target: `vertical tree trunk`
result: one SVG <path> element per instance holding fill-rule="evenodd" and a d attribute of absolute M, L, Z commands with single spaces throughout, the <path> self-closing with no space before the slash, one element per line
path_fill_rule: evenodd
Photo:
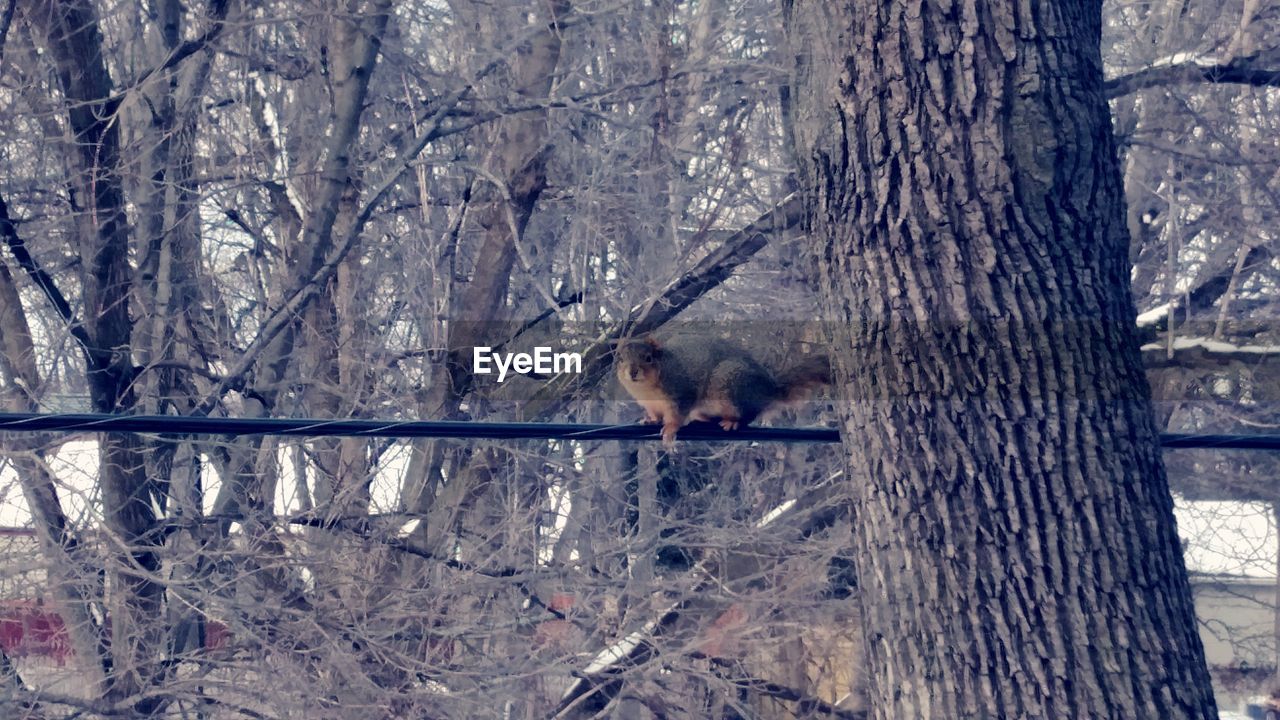
<path fill-rule="evenodd" d="M 1215 711 L 1136 342 L 1119 171 L 1102 84 L 1099 3 L 974 1 L 937 4 L 795 0 L 786 15 L 796 65 L 791 112 L 820 280 L 833 330 L 844 434 L 856 499 L 858 570 L 871 677 L 870 700 L 876 717 L 1213 717 Z"/>
<path fill-rule="evenodd" d="M 114 84 L 107 66 L 95 6 L 84 0 L 61 3 L 38 3 L 28 9 L 36 26 L 42 27 L 67 103 L 68 128 L 75 147 L 75 173 L 68 184 L 82 212 L 77 219 L 84 324 L 87 340 L 82 344 L 91 402 L 95 412 L 124 414 L 133 411 L 136 399 L 131 346 L 133 323 L 130 312 L 131 280 L 129 229 L 121 172 L 122 155 Z M 156 479 L 147 477 L 142 443 L 134 436 L 103 434 L 99 439 L 100 482 L 105 523 L 118 544 L 112 547 L 120 562 L 111 570 L 111 671 L 109 698 L 119 701 L 136 695 L 149 685 L 156 670 L 154 651 L 160 641 L 159 615 L 164 589 L 153 579 L 161 573 L 154 510 L 164 493 Z"/>

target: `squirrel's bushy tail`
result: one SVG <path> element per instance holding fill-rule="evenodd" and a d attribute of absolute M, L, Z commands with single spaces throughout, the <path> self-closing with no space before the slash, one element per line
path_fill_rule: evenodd
<path fill-rule="evenodd" d="M 776 378 L 779 392 L 775 405 L 786 406 L 804 401 L 818 388 L 831 384 L 832 380 L 831 366 L 829 357 L 820 354 L 805 357 L 797 363 L 781 371 Z"/>

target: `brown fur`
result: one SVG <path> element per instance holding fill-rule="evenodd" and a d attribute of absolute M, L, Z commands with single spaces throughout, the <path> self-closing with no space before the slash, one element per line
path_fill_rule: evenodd
<path fill-rule="evenodd" d="M 645 409 L 645 422 L 661 423 L 664 443 L 671 448 L 678 429 L 691 420 L 717 421 L 727 431 L 748 425 L 758 418 L 804 400 L 817 388 L 831 382 L 830 361 L 824 356 L 810 356 L 775 375 L 754 359 L 746 349 L 720 339 L 678 337 L 662 342 L 649 338 L 622 342 L 616 352 L 616 369 L 620 384 Z"/>

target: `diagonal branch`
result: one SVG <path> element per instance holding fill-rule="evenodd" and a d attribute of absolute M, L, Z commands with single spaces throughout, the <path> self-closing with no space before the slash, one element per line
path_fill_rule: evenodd
<path fill-rule="evenodd" d="M 721 585 L 724 561 L 717 563 L 705 556 L 689 569 L 688 575 L 696 579 L 694 586 L 683 598 L 666 604 L 653 619 L 596 654 L 591 662 L 575 674 L 577 679 L 562 695 L 560 700 L 548 716 L 548 720 L 562 720 L 584 716 L 586 712 L 603 707 L 621 691 L 622 674 L 656 657 L 661 651 L 654 641 L 664 632 L 683 619 L 697 626 L 700 617 L 716 604 L 704 596 L 709 587 Z M 755 523 L 757 529 L 786 523 L 793 533 L 813 527 L 811 523 L 823 512 L 803 517 L 797 507 L 808 511 L 829 501 L 831 492 L 845 475 L 841 471 L 829 477 L 827 482 L 806 492 L 803 496 L 779 505 Z M 720 676 L 728 682 L 778 698 L 805 702 L 818 712 L 852 720 L 859 720 L 866 715 L 837 708 L 794 689 L 753 677 L 734 677 Z M 760 558 L 760 548 L 749 543 L 731 550 Z M 691 657 L 703 656 L 696 652 Z"/>
<path fill-rule="evenodd" d="M 229 0 L 212 0 L 210 4 L 209 19 L 213 22 L 212 26 L 198 37 L 184 42 L 174 48 L 160 64 L 145 70 L 123 89 L 103 101 L 107 114 L 113 114 L 127 95 L 139 88 L 154 76 L 162 74 L 175 67 L 187 58 L 205 49 L 222 34 L 226 27 L 225 19 L 229 5 Z"/>
<path fill-rule="evenodd" d="M 584 352 L 581 373 L 566 373 L 555 377 L 534 394 L 522 408 L 522 420 L 552 416 L 567 406 L 577 390 L 594 387 L 601 381 L 608 370 L 612 355 L 612 344 L 622 337 L 640 335 L 657 329 L 728 278 L 738 266 L 742 265 L 767 245 L 772 235 L 796 227 L 803 217 L 803 204 L 799 194 L 792 194 L 748 226 L 734 233 L 722 245 L 699 261 L 691 270 L 669 284 L 651 301 L 633 308 L 624 320 L 612 326 Z"/>
<path fill-rule="evenodd" d="M 725 681 L 745 690 L 780 700 L 800 703 L 813 713 L 848 720 L 863 720 L 869 715 L 865 712 L 844 709 L 791 687 L 743 673 L 732 663 L 721 658 L 709 658 L 713 674 Z"/>
<path fill-rule="evenodd" d="M 627 328 L 632 335 L 651 332 L 691 305 L 695 301 L 728 279 L 732 272 L 766 246 L 773 235 L 799 225 L 804 213 L 802 198 L 798 194 L 792 194 L 748 226 L 731 235 L 720 247 L 703 258 L 688 272 L 665 287 L 660 294 L 648 307 L 640 306 L 633 309 L 628 319 Z"/>
<path fill-rule="evenodd" d="M 498 54 L 475 74 L 474 79 L 458 88 L 439 101 L 422 120 L 424 126 L 420 134 L 407 143 L 383 178 L 375 184 L 340 240 L 318 268 L 289 294 L 288 298 L 261 326 L 261 330 L 245 350 L 236 364 L 193 410 L 192 415 L 203 416 L 211 412 L 227 391 L 244 389 L 250 374 L 262 355 L 276 338 L 289 327 L 292 320 L 314 300 L 350 252 L 358 245 L 365 227 L 381 203 L 409 169 L 414 161 L 429 144 L 441 138 L 461 131 L 471 126 L 446 128 L 445 122 L 461 101 L 473 91 L 475 84 L 501 66 L 506 54 Z M 563 28 L 581 19 L 570 18 L 558 20 L 558 27 Z M 327 221 L 318 227 L 329 228 L 331 224 Z"/>
<path fill-rule="evenodd" d="M 1141 342 L 1148 343 L 1168 329 L 1170 317 L 1175 313 L 1180 313 L 1185 321 L 1210 308 L 1222 298 L 1232 286 L 1233 277 L 1238 284 L 1255 272 L 1269 267 L 1274 255 L 1268 246 L 1259 244 L 1251 247 L 1237 263 L 1233 257 L 1230 264 L 1222 264 L 1198 280 L 1196 284 L 1178 298 L 1165 305 L 1162 315 L 1156 316 L 1146 322 L 1139 322 L 1138 332 Z"/>
<path fill-rule="evenodd" d="M 67 326 L 70 333 L 83 349 L 89 366 L 93 367 L 94 354 L 90 350 L 92 344 L 83 323 L 77 318 L 65 296 L 59 289 L 50 274 L 41 267 L 28 251 L 25 242 L 18 234 L 14 223 L 10 217 L 4 199 L 0 196 L 0 234 L 19 265 L 49 300 L 60 317 Z"/>
<path fill-rule="evenodd" d="M 1104 85 L 1107 99 L 1113 99 L 1152 87 L 1195 83 L 1199 82 L 1215 84 L 1239 84 L 1255 86 L 1272 86 L 1280 84 L 1280 48 L 1275 48 L 1223 63 L 1208 62 L 1203 59 L 1192 59 L 1184 62 L 1160 64 L 1108 80 Z"/>
<path fill-rule="evenodd" d="M 17 0 L 8 0 L 5 8 L 2 14 L 0 14 L 0 62 L 2 62 L 4 57 L 4 52 L 7 36 L 16 12 Z"/>

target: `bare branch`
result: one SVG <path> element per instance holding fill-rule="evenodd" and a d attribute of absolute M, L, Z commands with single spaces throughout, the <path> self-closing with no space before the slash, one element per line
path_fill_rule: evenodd
<path fill-rule="evenodd" d="M 187 58 L 206 48 L 221 35 L 226 26 L 225 19 L 229 5 L 229 0 L 211 0 L 210 5 L 209 19 L 213 21 L 212 26 L 198 37 L 184 42 L 172 50 L 165 60 L 156 66 L 145 70 L 122 91 L 118 93 L 108 101 L 111 107 L 115 107 L 129 93 L 141 86 L 152 77 L 165 72 L 175 67 Z"/>
<path fill-rule="evenodd" d="M 862 720 L 868 716 L 866 712 L 843 709 L 791 687 L 742 673 L 735 664 L 721 658 L 710 658 L 714 673 L 722 679 L 746 690 L 782 700 L 800 703 L 812 712 L 845 720 Z"/>
<path fill-rule="evenodd" d="M 612 344 L 622 337 L 643 334 L 655 330 L 730 277 L 733 271 L 765 247 L 774 234 L 788 230 L 799 224 L 804 209 L 800 195 L 793 194 L 749 225 L 733 234 L 719 247 L 700 260 L 691 270 L 669 284 L 652 301 L 633 308 L 626 319 L 614 325 L 583 353 L 582 374 L 565 374 L 552 379 L 522 407 L 522 419 L 530 419 L 551 416 L 565 408 L 577 390 L 595 387 L 607 372 L 612 355 Z"/>
<path fill-rule="evenodd" d="M 1143 346 L 1144 365 L 1149 369 L 1157 369 L 1178 367 L 1188 369 L 1197 367 L 1218 369 L 1242 364 L 1251 368 L 1274 363 L 1280 358 L 1280 346 L 1268 345 L 1237 345 L 1208 338 L 1177 338 L 1173 341 L 1171 354 L 1168 346 L 1163 343 L 1153 343 Z"/>
<path fill-rule="evenodd" d="M 9 0 L 2 14 L 0 14 L 0 63 L 3 63 L 4 55 L 4 50 L 9 30 L 16 12 L 17 0 Z"/>
<path fill-rule="evenodd" d="M 60 291 L 51 275 L 41 267 L 28 251 L 24 240 L 20 237 L 10 216 L 4 199 L 0 195 L 0 235 L 19 265 L 49 300 L 55 310 L 67 326 L 69 332 L 85 351 L 86 361 L 92 366 L 94 354 L 90 351 L 91 342 L 83 324 L 75 315 L 64 294 Z"/>
<path fill-rule="evenodd" d="M 1270 86 L 1280 84 L 1280 47 L 1222 63 L 1209 63 L 1196 59 L 1154 66 L 1108 80 L 1105 84 L 1105 94 L 1109 100 L 1152 87 L 1187 84 L 1200 82 L 1215 84 L 1238 84 L 1254 86 Z"/>

